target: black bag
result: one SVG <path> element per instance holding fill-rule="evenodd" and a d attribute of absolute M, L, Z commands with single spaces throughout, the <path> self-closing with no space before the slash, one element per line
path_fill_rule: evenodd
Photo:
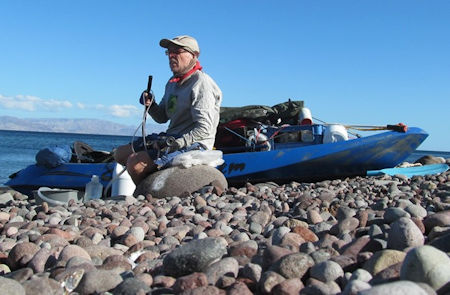
<path fill-rule="evenodd" d="M 304 104 L 303 101 L 289 101 L 282 103 L 270 107 L 262 105 L 252 105 L 240 107 L 221 107 L 219 126 L 218 125 L 215 141 L 215 148 L 223 150 L 227 150 L 227 152 L 241 152 L 241 147 L 245 147 L 249 131 L 260 128 L 262 124 L 273 126 L 280 126 L 284 124 L 288 124 L 293 125 L 298 124 L 298 120 L 299 114 Z"/>
<path fill-rule="evenodd" d="M 288 100 L 287 102 L 278 104 L 273 106 L 272 108 L 277 115 L 277 116 L 281 121 L 276 125 L 281 124 L 288 124 L 293 125 L 298 124 L 298 122 L 299 114 L 304 105 L 304 101 L 294 101 Z"/>
<path fill-rule="evenodd" d="M 48 147 L 43 149 L 37 152 L 35 159 L 37 165 L 42 166 L 49 168 L 54 168 L 62 164 L 70 162 L 72 155 L 72 151 L 69 145 L 52 145 Z"/>
<path fill-rule="evenodd" d="M 241 119 L 251 120 L 271 125 L 293 124 L 297 123 L 300 111 L 304 104 L 303 101 L 294 101 L 288 100 L 287 102 L 278 104 L 271 107 L 262 105 L 251 105 L 240 107 L 221 107 L 219 124 L 223 124 L 234 120 Z"/>
<path fill-rule="evenodd" d="M 112 153 L 103 151 L 97 151 L 87 144 L 83 142 L 79 141 L 75 141 L 73 145 L 74 155 L 70 162 L 81 163 L 103 163 L 112 162 L 114 159 Z"/>
<path fill-rule="evenodd" d="M 221 124 L 225 123 L 239 119 L 249 119 L 263 122 L 270 118 L 274 116 L 274 111 L 271 107 L 260 105 L 247 105 L 249 106 L 237 107 L 221 107 L 220 112 L 220 119 L 219 123 Z"/>

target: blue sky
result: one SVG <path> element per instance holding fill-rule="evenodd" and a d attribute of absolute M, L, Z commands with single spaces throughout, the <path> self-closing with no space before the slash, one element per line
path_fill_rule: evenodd
<path fill-rule="evenodd" d="M 197 37 L 201 51 L 200 59 L 205 71 L 215 79 L 224 94 L 223 107 L 256 104 L 273 105 L 291 99 L 304 100 L 314 117 L 328 122 L 364 125 L 381 125 L 403 123 L 425 129 L 431 135 L 419 149 L 449 151 L 450 65 L 450 1 L 384 0 L 339 1 L 335 0 L 223 1 L 76 1 L 0 0 L 0 115 L 10 115 L 22 118 L 98 118 L 138 127 L 142 117 L 142 108 L 137 98 L 146 85 L 148 75 L 153 75 L 153 89 L 158 101 L 171 74 L 164 51 L 159 45 L 159 39 L 185 34 Z"/>

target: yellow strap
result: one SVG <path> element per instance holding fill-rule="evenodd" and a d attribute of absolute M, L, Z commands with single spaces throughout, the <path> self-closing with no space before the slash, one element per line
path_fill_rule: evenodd
<path fill-rule="evenodd" d="M 385 126 L 360 126 L 344 125 L 344 127 L 348 129 L 352 129 L 362 131 L 376 131 L 383 130 L 387 130 L 389 129 Z"/>

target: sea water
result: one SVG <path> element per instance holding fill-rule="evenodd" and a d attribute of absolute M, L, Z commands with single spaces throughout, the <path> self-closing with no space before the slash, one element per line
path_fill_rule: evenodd
<path fill-rule="evenodd" d="M 108 151 L 112 151 L 114 148 L 132 141 L 132 136 L 126 136 L 99 135 L 83 134 L 61 133 L 36 132 L 20 131 L 8 131 L 0 130 L 0 185 L 4 184 L 8 180 L 10 175 L 30 165 L 35 163 L 35 157 L 37 152 L 42 149 L 54 145 L 71 145 L 76 141 L 81 141 L 89 145 L 96 150 Z M 446 158 L 450 158 L 450 152 L 424 151 L 418 150 L 406 160 L 412 162 L 425 155 L 429 155 L 438 156 Z"/>
<path fill-rule="evenodd" d="M 37 152 L 42 149 L 54 145 L 71 145 L 76 141 L 80 141 L 90 145 L 93 149 L 110 152 L 115 148 L 131 141 L 133 137 L 129 136 L 95 135 L 87 134 L 57 133 L 38 132 L 18 131 L 8 131 L 0 130 L 0 185 L 4 184 L 8 180 L 10 175 L 36 162 L 35 157 Z"/>

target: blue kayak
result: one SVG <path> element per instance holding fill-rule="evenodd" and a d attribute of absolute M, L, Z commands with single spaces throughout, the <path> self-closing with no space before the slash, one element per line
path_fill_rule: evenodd
<path fill-rule="evenodd" d="M 412 127 L 405 132 L 389 131 L 365 137 L 331 143 L 289 147 L 285 144 L 283 148 L 267 151 L 224 154 L 225 163 L 218 167 L 230 183 L 236 182 L 241 183 L 245 181 L 255 182 L 271 180 L 278 182 L 283 182 L 291 180 L 302 181 L 316 181 L 320 180 L 365 175 L 367 171 L 394 167 L 407 159 L 428 136 L 424 130 Z"/>
<path fill-rule="evenodd" d="M 252 145 L 246 144 L 241 147 L 229 149 L 222 148 L 224 163 L 217 167 L 225 176 L 230 184 L 242 184 L 246 182 L 257 182 L 272 181 L 280 183 L 291 181 L 305 182 L 365 175 L 368 171 L 394 167 L 407 159 L 428 136 L 426 132 L 420 128 L 412 127 L 403 132 L 395 131 L 385 131 L 374 135 L 328 143 L 323 143 L 321 125 L 299 127 L 311 131 L 314 136 L 309 142 L 292 141 L 288 142 L 277 142 L 273 140 L 262 148 L 258 148 L 258 144 Z M 98 175 L 102 184 L 106 187 L 112 178 L 116 163 L 67 163 L 51 169 L 35 165 L 31 165 L 13 174 L 5 185 L 27 194 L 42 186 L 83 190 L 93 175 Z M 290 127 L 283 129 L 285 133 L 298 132 Z"/>

